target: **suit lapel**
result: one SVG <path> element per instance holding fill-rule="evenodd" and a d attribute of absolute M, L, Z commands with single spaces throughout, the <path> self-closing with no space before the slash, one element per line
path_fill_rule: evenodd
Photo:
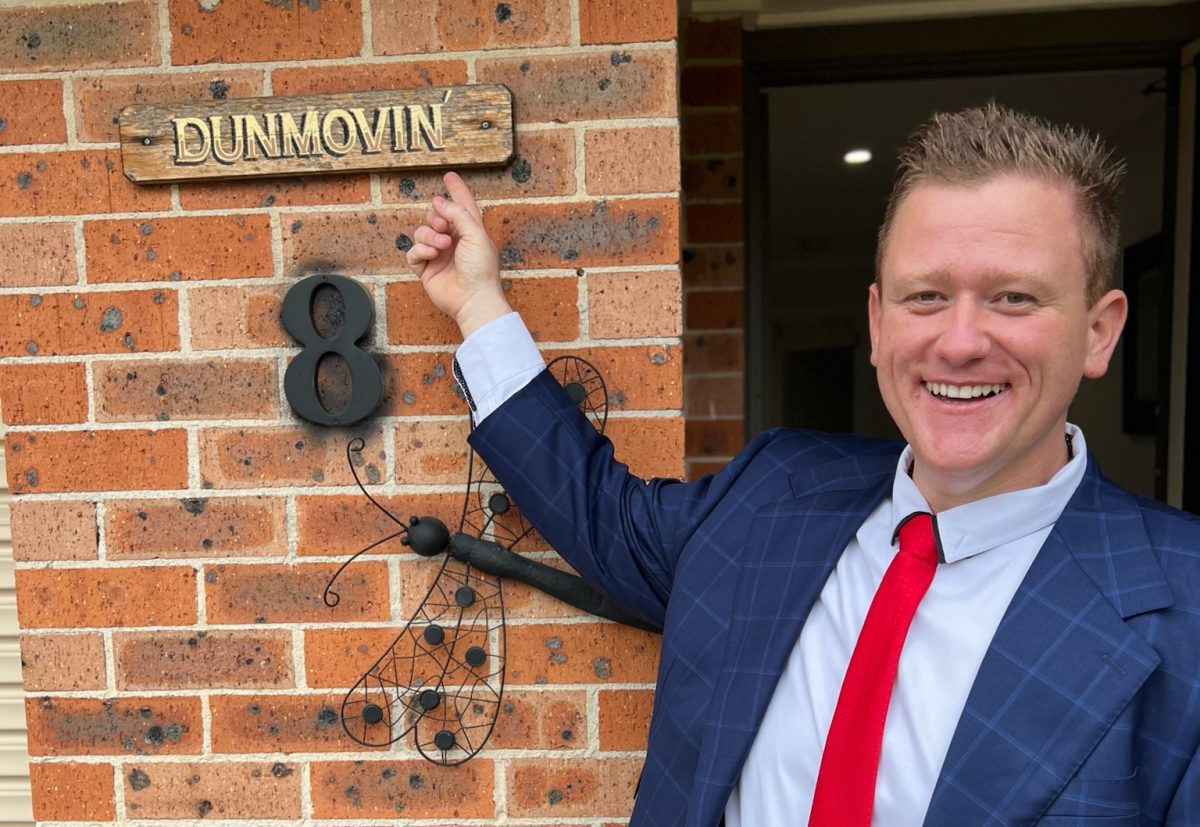
<path fill-rule="evenodd" d="M 888 456 L 841 460 L 793 475 L 792 487 L 799 495 L 757 510 L 738 575 L 730 632 L 701 745 L 696 778 L 697 796 L 692 797 L 687 824 L 708 825 L 716 823 L 741 769 L 774 690 L 810 610 L 842 552 L 873 508 L 889 493 L 897 455 Z"/>
<path fill-rule="evenodd" d="M 1129 495 L 1101 478 L 1091 460 L 1086 476 L 1032 565 L 999 626 L 979 670 L 946 757 L 925 822 L 927 826 L 990 823 L 1009 825 L 1033 824 L 1072 777 L 1160 661 L 1155 651 L 1125 622 L 1125 618 L 1171 605 L 1172 597 L 1147 539 L 1139 510 Z"/>

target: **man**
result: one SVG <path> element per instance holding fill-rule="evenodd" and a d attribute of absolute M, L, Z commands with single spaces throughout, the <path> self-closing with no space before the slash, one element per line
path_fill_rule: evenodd
<path fill-rule="evenodd" d="M 1127 315 L 1126 296 L 1110 287 L 1117 251 L 1116 189 L 1121 172 L 1094 138 L 991 105 L 932 119 L 907 149 L 880 236 L 876 279 L 868 295 L 872 355 L 883 399 L 908 444 L 783 430 L 762 434 L 720 473 L 691 484 L 633 479 L 552 381 L 500 288 L 495 250 L 484 234 L 478 210 L 460 178 L 446 176 L 451 200 L 437 198 L 407 257 L 434 303 L 458 322 L 466 339 L 458 357 L 479 425 L 471 441 L 541 531 L 580 572 L 625 606 L 665 626 L 651 737 L 632 824 L 747 827 L 904 825 L 1199 825 L 1200 815 L 1200 521 L 1126 492 L 1102 477 L 1066 413 L 1081 379 L 1104 374 Z"/>

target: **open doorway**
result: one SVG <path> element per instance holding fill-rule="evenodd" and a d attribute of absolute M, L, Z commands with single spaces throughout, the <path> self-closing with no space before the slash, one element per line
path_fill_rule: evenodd
<path fill-rule="evenodd" d="M 1083 386 L 1069 416 L 1083 427 L 1105 473 L 1137 492 L 1194 510 L 1200 509 L 1200 452 L 1187 437 L 1200 417 L 1200 394 L 1190 381 L 1200 316 L 1186 310 L 1200 292 L 1200 268 L 1186 241 L 1197 220 L 1192 176 L 1194 89 L 1191 44 L 1200 37 L 1200 2 L 1165 7 L 1031 14 L 748 32 L 743 39 L 745 148 L 746 370 L 746 432 L 780 424 L 882 435 L 896 434 L 878 394 L 868 358 L 866 290 L 874 274 L 875 239 L 894 171 L 895 151 L 930 113 L 994 101 L 1097 132 L 1130 164 L 1122 204 L 1126 272 L 1117 276 L 1137 299 L 1132 322 L 1105 378 Z M 842 159 L 850 149 L 870 149 L 872 161 L 852 167 Z"/>
<path fill-rule="evenodd" d="M 993 100 L 1011 108 L 1083 127 L 1100 135 L 1129 166 L 1122 201 L 1122 248 L 1146 250 L 1162 241 L 1164 157 L 1167 131 L 1164 71 L 1141 68 L 1135 69 L 785 86 L 765 91 L 768 132 L 767 232 L 763 254 L 763 324 L 759 330 L 767 365 L 762 391 L 766 426 L 783 425 L 884 436 L 898 435 L 876 391 L 866 326 L 866 289 L 874 274 L 875 239 L 894 174 L 896 152 L 913 128 L 937 111 L 951 111 Z M 1137 374 L 1143 394 L 1155 395 L 1159 363 L 1155 325 L 1142 324 L 1138 361 L 1128 366 L 1119 350 L 1106 378 L 1084 384 L 1070 414 L 1100 456 L 1105 472 L 1132 490 L 1150 497 L 1156 493 L 1154 423 L 1121 415 L 1126 373 Z M 1135 274 L 1146 314 L 1161 310 L 1161 285 L 1149 281 L 1162 273 L 1147 265 Z"/>

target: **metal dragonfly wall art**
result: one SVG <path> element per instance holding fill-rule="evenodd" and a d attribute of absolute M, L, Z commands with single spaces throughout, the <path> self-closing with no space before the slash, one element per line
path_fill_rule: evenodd
<path fill-rule="evenodd" d="M 433 515 L 398 519 L 371 496 L 358 477 L 353 454 L 364 449 L 363 439 L 355 438 L 347 447 L 347 458 L 356 483 L 366 498 L 400 528 L 353 554 L 335 573 L 324 591 L 325 604 L 335 607 L 341 598 L 332 588 L 339 575 L 359 556 L 395 538 L 423 557 L 444 555 L 438 573 L 420 605 L 386 651 L 371 664 L 342 701 L 341 722 L 349 737 L 367 747 L 387 746 L 412 733 L 419 753 L 432 763 L 449 766 L 464 763 L 480 751 L 490 736 L 501 707 L 505 672 L 505 632 L 502 578 L 517 579 L 596 615 L 647 630 L 662 631 L 621 608 L 577 576 L 554 568 L 518 553 L 533 535 L 533 530 L 480 458 L 470 451 L 465 495 L 457 532 L 452 537 L 445 523 Z M 546 366 L 602 434 L 607 420 L 607 390 L 601 374 L 586 359 L 563 355 Z"/>

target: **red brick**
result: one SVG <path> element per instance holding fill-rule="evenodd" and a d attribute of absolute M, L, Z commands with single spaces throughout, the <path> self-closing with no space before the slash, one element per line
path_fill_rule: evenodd
<path fill-rule="evenodd" d="M 423 760 L 314 761 L 311 766 L 313 813 L 314 818 L 489 819 L 494 816 L 493 787 L 494 768 L 491 761 L 479 757 L 455 767 L 435 766 Z"/>
<path fill-rule="evenodd" d="M 533 338 L 538 342 L 557 341 L 571 341 L 578 338 L 580 322 L 578 310 L 578 279 L 574 277 L 562 278 L 507 278 L 502 280 L 502 287 L 510 304 L 520 313 Z"/>
<path fill-rule="evenodd" d="M 571 341 L 579 336 L 578 279 L 574 277 L 563 278 L 509 278 L 502 281 L 506 297 L 515 310 L 520 312 L 535 341 Z M 414 281 L 390 282 L 386 288 L 389 342 L 395 344 L 456 344 L 461 341 L 461 335 L 451 320 L 435 310 L 430 303 L 420 282 Z"/>
<path fill-rule="evenodd" d="M 98 534 L 94 503 L 86 502 L 54 501 L 50 502 L 35 502 L 17 500 L 11 503 L 12 539 L 12 553 L 15 561 L 69 560 L 97 559 Z"/>
<path fill-rule="evenodd" d="M 216 487 L 319 485 L 353 485 L 353 478 L 348 468 L 345 451 L 347 442 L 356 435 L 365 438 L 367 446 L 359 473 L 365 485 L 381 482 L 383 470 L 383 438 L 377 428 L 356 432 L 306 426 L 263 426 L 251 428 L 211 428 L 200 433 L 200 457 L 202 478 Z"/>
<path fill-rule="evenodd" d="M 745 278 L 743 257 L 744 253 L 742 246 L 738 245 L 718 246 L 685 249 L 683 255 L 683 281 L 686 287 L 730 286 L 743 286 Z"/>
<path fill-rule="evenodd" d="M 58 5 L 0 10 L 0 71 L 30 72 L 151 65 L 159 60 L 157 8 L 150 2 L 91 2 L 78 5 Z"/>
<path fill-rule="evenodd" d="M 686 376 L 707 372 L 739 371 L 744 369 L 743 344 L 743 334 L 739 333 L 712 333 L 684 336 L 684 369 Z"/>
<path fill-rule="evenodd" d="M 227 287 L 219 286 L 189 289 L 191 340 L 192 348 L 200 350 L 263 347 L 282 347 L 293 346 L 294 342 L 284 329 L 280 320 L 281 303 L 289 285 Z"/>
<path fill-rule="evenodd" d="M 680 73 L 680 90 L 682 107 L 705 106 L 733 106 L 740 105 L 742 101 L 742 68 L 740 64 L 718 65 L 684 65 Z"/>
<path fill-rule="evenodd" d="M 684 66 L 679 78 L 679 94 L 684 107 L 734 107 L 742 105 L 742 65 L 737 64 L 722 66 Z"/>
<path fill-rule="evenodd" d="M 293 763 L 271 762 L 170 763 L 133 761 L 123 764 L 125 810 L 130 819 L 191 819 L 198 818 L 229 819 L 299 819 L 301 799 L 299 766 Z"/>
<path fill-rule="evenodd" d="M 162 351 L 178 348 L 178 313 L 176 292 L 168 290 L 148 290 L 93 293 L 0 296 L 0 356 L 41 356 Z"/>
<path fill-rule="evenodd" d="M 689 203 L 684 208 L 686 227 L 686 235 L 688 243 L 722 243 L 741 242 L 743 237 L 743 220 L 742 205 L 738 203 Z"/>
<path fill-rule="evenodd" d="M 743 145 L 743 132 L 742 115 L 740 109 L 730 109 L 723 111 L 685 111 L 681 117 L 682 149 L 684 157 L 708 154 L 741 153 Z M 684 192 L 690 194 L 685 186 Z"/>
<path fill-rule="evenodd" d="M 105 699 L 58 697 L 27 698 L 25 704 L 29 749 L 32 756 L 83 755 L 136 755 L 199 754 L 202 746 L 202 725 L 200 700 L 194 697 L 173 696 L 169 697 L 126 697 Z"/>
<path fill-rule="evenodd" d="M 689 419 L 686 425 L 685 449 L 688 457 L 704 457 L 719 456 L 730 457 L 737 453 L 745 444 L 744 422 L 740 417 L 735 419 L 711 420 Z"/>
<path fill-rule="evenodd" d="M 708 417 L 742 416 L 745 406 L 743 378 L 739 376 L 703 376 L 691 377 L 686 380 L 686 414 L 690 422 L 693 418 Z"/>
<path fill-rule="evenodd" d="M 554 268 L 676 263 L 679 257 L 678 203 L 674 198 L 545 204 L 508 204 L 493 206 L 484 215 L 485 226 L 499 249 L 502 266 L 508 268 Z"/>
<path fill-rule="evenodd" d="M 599 734 L 601 750 L 645 750 L 647 745 L 649 725 L 654 693 L 653 689 L 605 689 L 598 692 L 599 710 Z"/>
<path fill-rule="evenodd" d="M 590 130 L 585 134 L 586 184 L 589 193 L 594 195 L 633 194 L 652 192 L 679 192 L 680 186 L 679 132 L 675 127 L 644 127 L 629 129 Z"/>
<path fill-rule="evenodd" d="M 84 223 L 84 235 L 87 252 L 87 275 L 90 282 L 187 280 L 268 276 L 273 272 L 270 219 L 268 215 L 245 215 L 139 219 L 96 220 Z"/>
<path fill-rule="evenodd" d="M 205 567 L 205 582 L 207 617 L 210 623 L 225 624 L 316 622 L 322 623 L 385 620 L 390 617 L 387 566 L 381 562 L 357 562 L 345 570 L 332 587 L 341 595 L 337 607 L 326 606 L 322 598 L 325 587 L 338 568 L 338 564 L 310 564 L 214 565 Z"/>
<path fill-rule="evenodd" d="M 735 290 L 691 291 L 686 296 L 686 322 L 689 332 L 708 329 L 741 329 L 743 322 L 743 310 L 744 298 L 742 289 Z"/>
<path fill-rule="evenodd" d="M 263 556 L 283 556 L 287 549 L 283 500 L 264 497 L 158 499 L 129 501 L 109 500 L 105 512 L 107 559 L 211 558 Z"/>
<path fill-rule="evenodd" d="M 0 121 L 3 125 L 0 129 L 0 146 L 8 146 L 28 144 L 65 143 L 67 138 L 63 106 L 63 91 L 62 80 L 50 80 L 0 81 Z"/>
<path fill-rule="evenodd" d="M 538 690 L 506 689 L 488 747 L 492 749 L 583 749 L 588 747 L 586 720 L 586 701 L 583 691 L 559 691 L 551 692 Z"/>
<path fill-rule="evenodd" d="M 73 80 L 73 95 L 75 102 L 75 127 L 79 140 L 86 142 L 115 142 L 119 141 L 118 116 L 127 106 L 183 101 L 203 101 L 262 95 L 263 86 L 261 72 L 245 70 L 199 70 L 185 74 L 144 73 L 85 77 Z"/>
<path fill-rule="evenodd" d="M 32 763 L 29 767 L 30 784 L 32 789 L 34 818 L 40 821 L 112 821 L 115 817 L 114 788 L 114 767 L 108 764 L 96 763 Z"/>
<path fill-rule="evenodd" d="M 210 698 L 212 729 L 212 748 L 214 753 L 293 753 L 363 751 L 372 749 L 351 741 L 340 723 L 342 692 L 323 695 L 290 695 L 268 694 L 238 695 L 215 695 Z"/>
<path fill-rule="evenodd" d="M 587 623 L 583 624 L 545 624 L 510 626 L 507 630 L 507 682 L 516 685 L 535 684 L 654 683 L 657 666 L 660 636 L 612 623 Z"/>
<path fill-rule="evenodd" d="M 401 627 L 359 627 L 355 628 L 310 628 L 304 630 L 304 641 L 306 685 L 315 688 L 348 688 L 353 686 L 396 640 L 401 631 Z M 343 592 L 343 601 L 347 598 Z"/>
<path fill-rule="evenodd" d="M 431 344 L 455 346 L 463 340 L 457 326 L 449 317 L 436 310 L 427 297 L 420 281 L 390 281 L 385 287 L 388 342 L 392 344 Z"/>
<path fill-rule="evenodd" d="M 278 689 L 294 687 L 290 631 L 222 631 L 168 632 L 156 631 L 148 633 L 114 633 L 113 640 L 117 687 L 120 691 L 231 688 L 243 689 L 254 688 Z"/>
<path fill-rule="evenodd" d="M 46 691 L 71 691 L 91 689 L 104 689 L 106 685 L 104 643 L 100 633 L 82 634 L 24 634 L 20 640 L 21 662 L 24 687 L 27 692 Z"/>
<path fill-rule="evenodd" d="M 297 554 L 304 555 L 339 556 L 351 554 L 403 528 L 373 506 L 360 494 L 332 496 L 300 496 L 296 497 L 297 529 Z M 406 526 L 410 517 L 429 515 L 439 518 L 451 529 L 457 527 L 463 499 L 461 493 L 439 494 L 371 495 Z M 406 550 L 398 538 L 373 548 L 371 554 L 395 553 Z"/>
<path fill-rule="evenodd" d="M 167 186 L 137 186 L 128 181 L 123 174 L 118 150 L 63 150 L 50 153 L 14 153 L 0 155 L 0 216 L 42 216 L 116 212 L 135 212 L 167 209 L 170 205 L 170 192 Z"/>
<path fill-rule="evenodd" d="M 395 428 L 396 484 L 411 484 L 464 484 L 467 478 L 467 448 L 466 437 L 469 432 L 469 424 L 465 417 L 455 422 L 435 421 L 399 422 Z"/>
<path fill-rule="evenodd" d="M 714 199 L 741 198 L 743 194 L 742 181 L 743 170 L 741 157 L 725 158 L 692 159 L 684 162 L 682 173 L 682 188 L 688 199 Z"/>
<path fill-rule="evenodd" d="M 705 20 L 689 17 L 684 19 L 681 27 L 679 48 L 684 60 L 740 59 L 741 55 L 742 35 L 742 22 L 740 17 L 730 17 L 713 20 Z"/>
<path fill-rule="evenodd" d="M 13 364 L 0 366 L 0 410 L 7 425 L 18 425 L 78 423 L 85 421 L 87 416 L 86 390 L 83 365 L 79 363 L 41 363 L 37 364 Z"/>
<path fill-rule="evenodd" d="M 706 475 L 715 474 L 721 470 L 728 464 L 728 460 L 688 460 L 687 465 L 688 472 L 686 480 L 695 480 Z"/>
<path fill-rule="evenodd" d="M 650 337 L 678 337 L 682 332 L 680 282 L 678 270 L 593 273 L 587 276 L 589 310 L 588 323 L 590 337 L 597 339 L 616 339 Z"/>
<path fill-rule="evenodd" d="M 97 401 L 96 420 L 105 422 L 186 419 L 254 419 L 277 418 L 279 411 L 277 367 L 273 360 L 250 360 L 221 359 L 204 361 L 184 360 L 157 360 L 153 362 L 98 362 L 93 366 Z"/>
<path fill-rule="evenodd" d="M 561 355 L 578 356 L 590 362 L 605 380 L 610 412 L 624 410 L 662 410 L 679 409 L 682 405 L 682 389 L 680 371 L 679 349 L 670 345 L 642 345 L 644 346 L 577 348 L 566 350 L 547 350 L 544 355 L 549 360 Z"/>
<path fill-rule="evenodd" d="M 466 169 L 460 172 L 476 199 L 515 198 L 574 194 L 577 190 L 575 175 L 575 141 L 573 131 L 560 129 L 524 130 L 517 128 L 514 157 L 503 167 Z M 413 170 L 381 176 L 384 203 L 395 202 L 406 204 L 428 204 L 434 194 L 446 194 L 442 179 L 443 171 Z"/>
<path fill-rule="evenodd" d="M 384 375 L 384 397 L 376 416 L 398 416 L 466 414 L 467 406 L 451 374 L 453 352 L 421 353 L 387 354 L 382 363 Z"/>
<path fill-rule="evenodd" d="M 74 236 L 72 225 L 65 223 L 39 222 L 35 224 L 0 224 L 0 287 L 43 286 L 73 284 L 77 280 Z"/>
<path fill-rule="evenodd" d="M 676 35 L 676 22 L 679 14 L 676 3 L 659 1 L 648 3 L 643 0 L 589 0 L 580 4 L 580 19 L 581 41 L 585 44 L 626 43 L 673 40 Z"/>
<path fill-rule="evenodd" d="M 597 816 L 619 817 L 632 809 L 635 788 L 643 760 L 635 758 L 607 758 L 589 757 L 565 759 L 515 759 L 508 763 L 505 774 L 508 791 L 508 812 L 510 816 L 523 818 L 528 817 L 562 818 Z"/>
<path fill-rule="evenodd" d="M 646 419 L 632 418 L 610 419 L 605 433 L 614 442 L 616 459 L 627 463 L 631 472 L 642 478 L 663 477 L 680 478 L 683 472 L 684 442 L 684 420 L 680 417 Z"/>
<path fill-rule="evenodd" d="M 338 175 L 239 181 L 195 182 L 180 188 L 181 204 L 184 209 L 232 209 L 354 204 L 363 204 L 370 200 L 369 177 L 361 175 Z"/>
<path fill-rule="evenodd" d="M 447 2 L 443 0 L 374 0 L 372 7 L 373 45 L 376 54 L 386 55 L 516 48 L 535 46 L 568 45 L 570 33 L 570 14 L 567 0 L 531 0 L 504 6 L 508 13 L 502 14 L 491 0 L 467 0 L 463 2 Z"/>
<path fill-rule="evenodd" d="M 424 221 L 425 209 L 413 207 L 406 210 L 370 210 L 330 213 L 292 213 L 282 216 L 284 270 L 287 275 L 307 275 L 313 272 L 346 272 L 357 276 L 388 274 L 408 271 L 403 252 L 411 243 L 411 232 Z"/>
<path fill-rule="evenodd" d="M 172 41 L 171 62 L 177 65 L 208 63 L 302 60 L 356 56 L 361 54 L 363 33 L 360 0 L 344 0 L 335 3 L 299 2 L 292 4 L 226 3 L 201 6 L 191 0 L 168 0 Z"/>
<path fill-rule="evenodd" d="M 478 58 L 477 78 L 480 83 L 504 83 L 513 93 L 515 119 L 521 123 L 546 122 L 561 123 L 582 120 L 676 116 L 676 76 L 675 53 L 674 49 L 646 50 L 508 58 Z"/>
<path fill-rule="evenodd" d="M 181 625 L 194 623 L 196 619 L 195 571 L 189 567 L 105 568 L 92 567 L 67 569 L 23 569 L 16 572 L 18 614 L 23 628 L 121 627 Z"/>
<path fill-rule="evenodd" d="M 44 493 L 146 489 L 179 489 L 187 485 L 186 434 L 181 430 L 139 431 L 130 430 L 51 432 L 35 434 L 9 433 L 8 480 L 12 493 Z"/>
<path fill-rule="evenodd" d="M 272 71 L 272 87 L 274 95 L 296 95 L 341 92 L 372 91 L 462 85 L 468 82 L 467 66 L 464 60 L 426 60 L 409 62 L 371 62 L 356 61 L 351 64 L 339 66 L 336 72 L 331 72 L 327 66 L 277 68 Z M 395 21 L 389 21 L 387 25 L 394 28 Z"/>

